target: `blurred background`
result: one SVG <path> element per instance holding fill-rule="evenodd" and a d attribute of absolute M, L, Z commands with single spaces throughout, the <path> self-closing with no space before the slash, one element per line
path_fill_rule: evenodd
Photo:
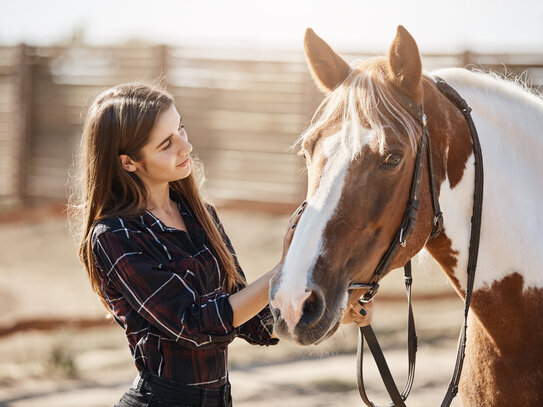
<path fill-rule="evenodd" d="M 80 141 L 83 118 L 94 97 L 107 87 L 134 80 L 162 81 L 173 95 L 195 150 L 205 165 L 205 195 L 215 203 L 250 281 L 277 263 L 289 214 L 305 196 L 304 164 L 291 148 L 322 98 L 307 71 L 302 44 L 305 29 L 310 26 L 349 62 L 386 53 L 400 23 L 417 39 L 425 70 L 455 66 L 495 71 L 512 79 L 519 78 L 538 93 L 543 80 L 543 3 L 537 0 L 501 1 L 352 1 L 344 0 L 250 1 L 96 0 L 89 2 L 63 0 L 0 2 L 0 406 L 112 406 L 129 385 L 136 373 L 121 329 L 105 318 L 105 311 L 90 290 L 66 221 L 65 210 L 73 159 Z M 318 347 L 300 349 L 284 342 L 274 348 L 252 347 L 237 339 L 231 347 L 231 378 L 236 406 L 359 406 L 355 377 L 356 330 L 344 326 L 330 341 Z M 420 340 L 419 364 L 410 405 L 435 406 L 440 402 L 453 369 L 456 339 L 461 325 L 462 304 L 438 269 L 421 270 L 415 265 L 414 302 Z M 377 299 L 374 325 L 400 383 L 406 377 L 405 332 L 405 314 L 400 271 L 391 273 Z M 382 385 L 371 365 L 366 374 L 372 394 L 381 402 L 385 399 Z"/>

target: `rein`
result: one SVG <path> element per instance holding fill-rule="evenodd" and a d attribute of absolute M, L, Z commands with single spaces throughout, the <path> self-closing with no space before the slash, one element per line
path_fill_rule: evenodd
<path fill-rule="evenodd" d="M 419 107 L 413 100 L 397 92 L 397 98 L 406 111 L 421 124 L 422 134 L 418 146 L 409 200 L 400 226 L 392 242 L 378 264 L 369 283 L 351 283 L 348 290 L 364 289 L 368 291 L 358 300 L 363 303 L 370 301 L 377 293 L 379 286 L 378 282 L 387 271 L 400 248 L 405 246 L 415 227 L 419 205 L 419 195 L 425 156 L 427 156 L 434 217 L 429 240 L 439 235 L 443 227 L 443 219 L 438 200 L 435 176 L 432 163 L 430 136 L 427 127 L 427 121 L 423 105 Z M 441 78 L 436 78 L 435 83 L 439 91 L 451 101 L 463 114 L 468 124 L 471 134 L 475 159 L 475 182 L 472 221 L 467 271 L 468 277 L 465 297 L 464 320 L 460 335 L 454 372 L 441 407 L 448 407 L 458 392 L 458 385 L 464 360 L 467 335 L 467 320 L 471 299 L 479 247 L 483 192 L 483 177 L 482 154 L 477 132 L 470 113 L 471 109 L 460 95 Z M 405 407 L 405 402 L 411 390 L 414 378 L 417 343 L 417 339 L 411 301 L 411 290 L 412 280 L 411 261 L 409 260 L 404 267 L 404 277 L 408 302 L 408 377 L 404 388 L 400 394 L 395 383 L 373 330 L 370 325 L 360 328 L 357 355 L 357 375 L 358 387 L 361 398 L 367 406 L 377 407 L 366 395 L 363 377 L 363 350 L 365 338 L 371 351 L 391 400 L 385 407 Z"/>

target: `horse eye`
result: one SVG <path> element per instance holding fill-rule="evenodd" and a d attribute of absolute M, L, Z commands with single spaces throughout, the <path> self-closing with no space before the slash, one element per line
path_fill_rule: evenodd
<path fill-rule="evenodd" d="M 391 154 L 390 154 L 384 159 L 383 164 L 384 165 L 391 167 L 395 167 L 399 165 L 400 164 L 402 160 L 402 156 L 398 154 L 393 154 L 395 153 Z"/>

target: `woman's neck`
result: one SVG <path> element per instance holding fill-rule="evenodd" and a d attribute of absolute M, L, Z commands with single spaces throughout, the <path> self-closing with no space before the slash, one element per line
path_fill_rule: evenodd
<path fill-rule="evenodd" d="M 181 230 L 187 230 L 186 226 L 176 203 L 170 197 L 169 185 L 166 185 L 166 188 L 156 188 L 154 189 L 148 188 L 149 192 L 146 209 L 151 212 L 156 217 L 160 219 L 166 226 L 175 228 Z"/>
<path fill-rule="evenodd" d="M 148 186 L 149 195 L 147 201 L 146 209 L 152 212 L 170 213 L 174 210 L 177 210 L 177 207 L 170 197 L 170 193 L 169 184 L 166 184 L 162 186 L 154 186 L 152 187 Z"/>

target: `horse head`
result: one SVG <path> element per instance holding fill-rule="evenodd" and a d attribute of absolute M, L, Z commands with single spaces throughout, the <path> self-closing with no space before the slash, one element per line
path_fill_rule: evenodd
<path fill-rule="evenodd" d="M 308 128 L 300 137 L 301 153 L 305 156 L 308 177 L 307 206 L 300 219 L 282 266 L 272 280 L 270 288 L 270 307 L 275 319 L 275 331 L 279 336 L 303 344 L 317 343 L 334 333 L 348 304 L 361 296 L 361 290 L 349 292 L 350 283 L 370 280 L 377 266 L 398 230 L 409 198 L 418 142 L 421 135 L 421 125 L 405 108 L 402 97 L 419 105 L 423 102 L 424 79 L 418 47 L 409 33 L 400 25 L 387 58 L 377 58 L 350 66 L 310 29 L 305 32 L 305 53 L 313 79 L 325 95 Z M 428 173 L 424 170 L 420 193 L 419 220 L 408 242 L 395 257 L 390 269 L 402 266 L 424 246 L 430 235 L 433 213 Z"/>

